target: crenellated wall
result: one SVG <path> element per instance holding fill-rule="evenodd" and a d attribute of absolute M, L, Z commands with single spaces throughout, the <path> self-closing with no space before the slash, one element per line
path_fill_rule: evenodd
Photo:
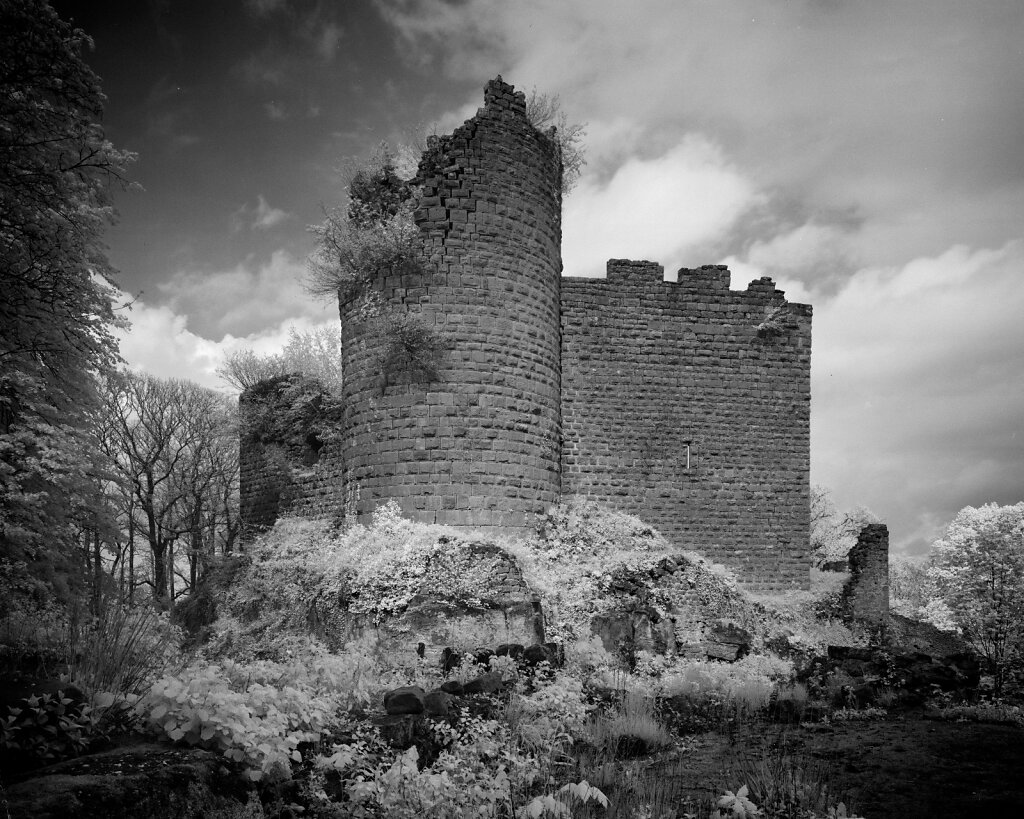
<path fill-rule="evenodd" d="M 562 279 L 562 450 L 563 494 L 584 495 L 640 517 L 677 544 L 734 568 L 746 586 L 768 591 L 807 587 L 809 580 L 809 514 L 810 306 L 788 303 L 768 278 L 755 281 L 744 291 L 729 290 L 729 271 L 720 265 L 680 270 L 677 282 L 665 282 L 662 266 L 651 262 L 611 260 L 604 279 Z"/>

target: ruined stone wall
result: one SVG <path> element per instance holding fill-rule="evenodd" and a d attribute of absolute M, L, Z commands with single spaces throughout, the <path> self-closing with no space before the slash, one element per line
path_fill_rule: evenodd
<path fill-rule="evenodd" d="M 746 587 L 770 592 L 809 587 L 809 500 L 810 306 L 788 303 L 768 278 L 752 282 L 746 291 L 730 291 L 728 270 L 720 266 L 680 270 L 678 283 L 663 281 L 663 268 L 655 263 L 611 260 L 606 279 L 565 278 L 562 282 L 562 486 L 564 495 L 584 495 L 641 518 L 682 548 L 692 549 L 734 569 Z"/>
<path fill-rule="evenodd" d="M 409 518 L 425 522 L 516 530 L 530 524 L 534 516 L 559 499 L 559 328 L 561 168 L 558 146 L 527 122 L 524 95 L 498 79 L 486 85 L 484 108 L 453 133 L 431 145 L 420 166 L 422 193 L 415 216 L 423 246 L 420 264 L 378 276 L 364 291 L 341 302 L 345 419 L 343 424 L 346 509 L 364 520 L 381 502 L 394 498 Z M 439 341 L 442 349 L 434 376 L 392 377 L 381 364 L 386 358 L 388 323 L 413 322 Z"/>
<path fill-rule="evenodd" d="M 883 524 L 868 524 L 859 533 L 857 542 L 849 553 L 850 576 L 843 590 L 843 609 L 847 617 L 860 621 L 876 628 L 885 628 L 889 618 L 889 539 L 887 526 Z"/>
<path fill-rule="evenodd" d="M 264 381 L 244 391 L 239 399 L 240 447 L 240 515 L 243 525 L 243 540 L 247 540 L 260 531 L 271 527 L 282 515 L 291 514 L 314 518 L 341 516 L 343 509 L 342 486 L 344 455 L 340 439 L 329 434 L 330 427 L 337 423 L 328 393 L 314 380 L 293 375 Z"/>

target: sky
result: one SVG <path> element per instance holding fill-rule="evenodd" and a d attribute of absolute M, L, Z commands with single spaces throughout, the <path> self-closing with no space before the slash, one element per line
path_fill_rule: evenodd
<path fill-rule="evenodd" d="M 385 141 L 395 144 L 425 131 L 449 132 L 481 106 L 483 84 L 498 74 L 521 90 L 555 94 L 571 122 L 586 123 L 587 166 L 563 205 L 563 258 L 565 275 L 601 276 L 608 257 L 662 262 L 670 275 L 681 266 L 729 264 L 734 289 L 767 274 L 795 301 L 813 304 L 811 480 L 831 488 L 839 508 L 866 506 L 888 524 L 894 552 L 921 555 L 962 506 L 1024 501 L 1024 4 L 1016 0 L 756 0 L 558 0 L 67 0 L 53 5 L 95 39 L 88 61 L 104 81 L 107 138 L 139 156 L 132 175 L 142 188 L 117 195 L 121 223 L 106 236 L 121 288 L 134 299 L 121 350 L 131 367 L 223 388 L 214 371 L 224 353 L 244 346 L 266 353 L 280 349 L 290 329 L 307 330 L 336 322 L 337 306 L 310 298 L 302 287 L 313 225 L 345 197 L 340 167 Z"/>

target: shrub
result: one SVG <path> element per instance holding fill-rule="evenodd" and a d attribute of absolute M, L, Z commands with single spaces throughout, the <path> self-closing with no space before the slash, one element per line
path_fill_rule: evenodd
<path fill-rule="evenodd" d="M 118 697 L 110 693 L 97 694 L 84 702 L 67 695 L 64 691 L 29 696 L 22 707 L 10 706 L 4 716 L 0 718 L 0 756 L 6 769 L 26 769 L 80 755 L 108 739 L 111 733 L 128 729 L 136 723 L 131 708 L 138 697 L 131 695 Z"/>
<path fill-rule="evenodd" d="M 143 694 L 158 674 L 181 660 L 179 649 L 181 634 L 170 622 L 167 614 L 145 607 L 130 608 L 110 605 L 84 627 L 73 630 L 69 656 L 69 674 L 71 682 L 88 692 L 111 692 L 115 694 Z"/>
<path fill-rule="evenodd" d="M 645 597 L 645 604 L 663 608 L 669 603 L 666 593 L 651 579 L 659 575 L 659 562 L 667 557 L 686 573 L 686 581 L 691 581 L 699 599 L 717 612 L 729 609 L 733 603 L 748 601 L 736 588 L 735 581 L 724 568 L 712 565 L 695 553 L 681 553 L 653 528 L 636 518 L 589 501 L 576 499 L 548 510 L 536 535 L 524 542 L 510 544 L 528 582 L 542 594 L 548 637 L 566 643 L 587 638 L 593 616 L 615 607 L 620 588 L 635 586 Z"/>
<path fill-rule="evenodd" d="M 632 691 L 624 691 L 618 703 L 609 714 L 594 717 L 588 726 L 588 742 L 606 755 L 612 757 L 630 757 L 644 755 L 673 745 L 673 737 L 655 716 L 654 699 Z"/>
<path fill-rule="evenodd" d="M 290 762 L 300 762 L 299 744 L 317 741 L 332 724 L 335 714 L 348 697 L 327 665 L 313 669 L 313 675 L 304 662 L 289 664 L 261 662 L 243 664 L 229 662 L 192 666 L 178 675 L 168 675 L 156 682 L 138 707 L 152 730 L 175 741 L 220 751 L 228 758 L 244 766 L 246 774 L 251 780 L 284 778 L 290 775 Z"/>
<path fill-rule="evenodd" d="M 328 523 L 285 518 L 251 544 L 248 554 L 248 565 L 240 571 L 226 598 L 209 647 L 214 656 L 230 651 L 237 655 L 285 660 L 295 635 L 312 633 L 330 649 L 340 649 L 348 639 L 356 618 L 366 625 L 403 612 L 422 592 L 451 605 L 484 606 L 492 574 L 502 555 L 480 551 L 452 529 L 404 521 L 394 501 L 379 509 L 371 526 L 353 525 L 340 533 Z"/>

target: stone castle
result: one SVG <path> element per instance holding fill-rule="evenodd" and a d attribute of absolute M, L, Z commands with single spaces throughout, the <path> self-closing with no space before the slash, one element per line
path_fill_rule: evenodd
<path fill-rule="evenodd" d="M 486 86 L 484 107 L 449 136 L 433 141 L 420 166 L 415 218 L 419 231 L 419 265 L 380 273 L 365 288 L 390 315 L 426 328 L 444 343 L 435 371 L 388 379 L 380 372 L 387 339 L 374 330 L 362 297 L 341 297 L 343 396 L 333 436 L 314 441 L 242 438 L 242 520 L 251 527 L 270 526 L 282 512 L 367 519 L 375 507 L 392 499 L 414 520 L 503 533 L 524 532 L 550 505 L 580 495 L 640 517 L 683 549 L 692 549 L 732 569 L 747 588 L 767 593 L 809 587 L 810 306 L 788 303 L 769 278 L 754 281 L 743 291 L 729 290 L 730 272 L 720 265 L 681 270 L 673 283 L 654 262 L 610 260 L 605 278 L 563 277 L 561 255 L 561 157 L 552 135 L 535 130 L 526 116 L 525 97 L 498 78 Z M 251 391 L 242 396 L 243 415 L 254 399 Z"/>

